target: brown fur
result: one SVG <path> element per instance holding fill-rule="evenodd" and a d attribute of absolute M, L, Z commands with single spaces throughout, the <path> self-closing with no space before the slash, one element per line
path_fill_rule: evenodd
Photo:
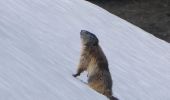
<path fill-rule="evenodd" d="M 87 43 L 87 39 L 85 44 L 84 42 L 86 38 L 88 37 L 84 38 L 85 37 L 83 36 L 87 34 L 81 34 L 82 36 L 82 48 L 81 55 L 77 71 L 77 74 L 74 74 L 75 77 L 79 75 L 84 71 L 87 71 L 88 73 L 88 85 L 93 89 L 102 94 L 106 96 L 111 100 L 119 100 L 112 96 L 112 81 L 108 66 L 108 62 L 107 59 L 98 43 L 98 39 L 97 41 L 94 40 L 98 38 L 97 37 L 93 38 L 94 39 L 88 41 Z M 82 32 L 86 32 L 88 31 L 84 31 Z M 92 35 L 89 35 L 89 36 L 90 37 Z M 93 33 L 89 33 L 91 34 Z M 94 44 L 96 45 L 93 45 Z"/>

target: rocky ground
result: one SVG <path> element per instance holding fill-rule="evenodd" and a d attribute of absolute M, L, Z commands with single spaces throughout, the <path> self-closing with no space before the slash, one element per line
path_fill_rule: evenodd
<path fill-rule="evenodd" d="M 156 36 L 170 43 L 170 0 L 87 0 L 102 7 L 112 13 L 134 24 Z"/>

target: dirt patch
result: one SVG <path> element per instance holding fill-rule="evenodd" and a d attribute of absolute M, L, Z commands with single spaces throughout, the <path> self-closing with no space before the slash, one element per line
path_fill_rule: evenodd
<path fill-rule="evenodd" d="M 100 6 L 101 7 L 118 16 L 136 25 L 154 35 L 157 37 L 162 39 L 170 43 L 170 0 L 87 0 L 89 1 Z"/>

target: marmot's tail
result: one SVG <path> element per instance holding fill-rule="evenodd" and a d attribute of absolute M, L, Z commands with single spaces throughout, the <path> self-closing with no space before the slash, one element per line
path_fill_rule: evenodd
<path fill-rule="evenodd" d="M 119 100 L 119 99 L 113 96 L 109 97 L 110 100 Z"/>

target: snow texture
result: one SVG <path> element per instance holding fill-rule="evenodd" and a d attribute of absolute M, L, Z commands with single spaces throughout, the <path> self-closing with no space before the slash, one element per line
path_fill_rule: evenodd
<path fill-rule="evenodd" d="M 162 40 L 158 39 L 139 28 L 129 23 L 86 1 L 82 0 L 1 0 L 0 5 L 0 100 L 107 100 L 107 98 L 99 94 L 78 80 L 72 77 L 72 74 L 75 73 L 79 59 L 81 45 L 80 40 L 80 30 L 82 29 L 87 30 L 96 34 L 100 41 L 100 44 L 104 51 L 108 59 L 113 82 L 113 91 L 115 96 L 122 100 L 170 100 L 170 45 Z M 86 74 L 84 73 L 79 79 L 86 81 Z"/>

